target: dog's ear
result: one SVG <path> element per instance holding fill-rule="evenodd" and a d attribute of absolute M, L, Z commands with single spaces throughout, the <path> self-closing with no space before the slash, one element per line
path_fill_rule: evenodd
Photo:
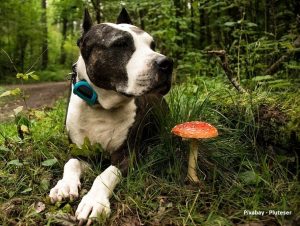
<path fill-rule="evenodd" d="M 86 33 L 92 26 L 92 20 L 87 8 L 85 8 L 84 13 L 83 25 L 82 25 L 84 33 Z"/>
<path fill-rule="evenodd" d="M 130 18 L 128 13 L 125 8 L 122 8 L 122 9 L 117 19 L 117 24 L 125 23 L 128 24 L 132 24 L 132 22 Z"/>

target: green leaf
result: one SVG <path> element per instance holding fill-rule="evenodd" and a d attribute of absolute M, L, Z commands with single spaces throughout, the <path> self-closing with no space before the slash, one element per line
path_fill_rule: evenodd
<path fill-rule="evenodd" d="M 270 81 L 269 87 L 274 88 L 288 88 L 292 86 L 291 82 L 287 81 L 285 82 L 271 83 Z"/>
<path fill-rule="evenodd" d="M 11 90 L 11 94 L 15 96 L 15 95 L 19 95 L 21 93 L 21 89 L 20 88 L 16 88 L 16 89 Z"/>
<path fill-rule="evenodd" d="M 23 133 L 27 133 L 28 135 L 29 131 L 29 128 L 25 125 L 21 125 L 20 128 Z"/>
<path fill-rule="evenodd" d="M 246 184 L 257 184 L 261 179 L 259 175 L 257 173 L 253 171 L 246 171 L 242 173 L 240 173 L 239 178 Z"/>
<path fill-rule="evenodd" d="M 300 65 L 292 64 L 286 64 L 285 67 L 291 69 L 300 70 Z"/>
<path fill-rule="evenodd" d="M 71 213 L 73 211 L 72 207 L 68 202 L 62 209 L 63 213 Z"/>
<path fill-rule="evenodd" d="M 22 194 L 27 193 L 33 190 L 31 189 L 33 188 L 27 188 L 21 192 Z"/>
<path fill-rule="evenodd" d="M 26 74 L 24 74 L 23 77 L 24 80 L 28 80 L 29 78 L 30 77 Z"/>
<path fill-rule="evenodd" d="M 16 74 L 16 78 L 20 79 L 18 78 L 23 78 L 24 74 L 22 73 L 18 73 Z"/>
<path fill-rule="evenodd" d="M 232 27 L 236 25 L 236 22 L 228 22 L 224 23 L 224 26 Z"/>
<path fill-rule="evenodd" d="M 11 95 L 11 91 L 9 90 L 10 91 L 6 91 L 1 94 L 0 97 L 10 96 Z"/>
<path fill-rule="evenodd" d="M 73 156 L 91 157 L 95 157 L 96 156 L 100 153 L 102 153 L 102 156 L 105 160 L 105 158 L 109 158 L 109 154 L 103 150 L 103 149 L 100 144 L 94 144 L 92 145 L 87 137 L 85 137 L 83 145 L 82 145 L 80 149 L 77 145 L 73 144 L 70 145 L 70 151 Z"/>
<path fill-rule="evenodd" d="M 192 4 L 192 5 L 193 8 L 197 8 L 199 3 L 197 2 L 199 1 L 194 1 Z"/>
<path fill-rule="evenodd" d="M 31 77 L 31 78 L 35 80 L 39 80 L 39 76 L 34 74 L 33 74 L 29 76 Z"/>
<path fill-rule="evenodd" d="M 191 32 L 186 32 L 185 35 L 186 35 L 193 38 L 197 38 L 199 36 Z"/>
<path fill-rule="evenodd" d="M 29 76 L 30 76 L 36 71 L 32 71 L 28 73 L 25 73 Z"/>
<path fill-rule="evenodd" d="M 16 78 L 21 79 L 28 80 L 29 76 L 28 74 L 21 73 L 17 73 Z"/>
<path fill-rule="evenodd" d="M 19 95 L 21 92 L 20 88 L 16 88 L 16 89 L 6 91 L 1 94 L 0 97 L 3 97 L 13 95 L 11 96 Z"/>
<path fill-rule="evenodd" d="M 51 159 L 49 159 L 42 162 L 42 165 L 45 166 L 52 166 L 58 162 L 59 161 L 55 158 Z"/>
<path fill-rule="evenodd" d="M 49 180 L 45 179 L 42 179 L 40 183 L 40 187 L 45 191 L 47 191 L 49 189 L 50 185 Z"/>
<path fill-rule="evenodd" d="M 251 79 L 253 81 L 264 81 L 273 79 L 275 78 L 270 75 L 265 75 L 267 76 L 257 76 Z"/>
<path fill-rule="evenodd" d="M 45 118 L 46 114 L 44 111 L 36 110 L 34 111 L 34 115 L 37 119 L 41 119 Z"/>
<path fill-rule="evenodd" d="M 245 24 L 249 27 L 257 27 L 258 25 L 254 23 L 250 22 L 249 22 Z"/>
<path fill-rule="evenodd" d="M 12 160 L 6 164 L 9 165 L 21 166 L 24 164 L 20 162 L 19 159 L 14 159 L 16 160 Z"/>
<path fill-rule="evenodd" d="M 3 152 L 7 152 L 12 151 L 10 149 L 4 146 L 0 146 L 0 151 Z"/>
<path fill-rule="evenodd" d="M 9 194 L 9 198 L 11 198 L 15 195 L 15 191 L 9 191 L 8 194 Z"/>
<path fill-rule="evenodd" d="M 19 106 L 13 110 L 15 115 L 17 115 L 21 112 L 23 111 L 23 106 Z"/>
<path fill-rule="evenodd" d="M 31 125 L 31 121 L 30 123 L 29 117 L 28 119 L 25 115 L 19 114 L 20 115 L 16 115 L 15 120 L 16 125 L 20 126 L 22 125 L 26 125 L 28 127 L 32 126 Z"/>

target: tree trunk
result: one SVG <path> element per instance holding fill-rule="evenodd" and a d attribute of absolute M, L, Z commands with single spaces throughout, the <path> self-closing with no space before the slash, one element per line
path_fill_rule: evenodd
<path fill-rule="evenodd" d="M 265 21 L 264 19 L 265 26 L 265 32 L 271 32 L 269 26 L 269 21 L 268 23 L 270 16 L 270 11 L 269 13 L 270 8 L 269 10 L 270 5 L 269 5 L 267 0 L 264 1 L 265 5 Z"/>
<path fill-rule="evenodd" d="M 209 18 L 207 14 L 204 9 L 204 8 L 207 3 L 206 1 L 202 3 L 203 4 L 199 6 L 199 17 L 200 23 L 199 21 L 200 26 L 199 43 L 199 47 L 202 49 L 208 45 L 210 44 L 210 36 L 209 32 L 210 32 L 208 25 L 209 27 Z"/>
<path fill-rule="evenodd" d="M 211 40 L 212 40 L 211 35 L 209 24 L 210 24 L 210 20 L 209 16 L 205 11 L 204 17 L 205 21 L 204 23 L 206 24 L 205 29 L 205 44 L 206 42 L 205 46 L 207 46 L 211 44 L 212 43 Z"/>
<path fill-rule="evenodd" d="M 215 44 L 218 48 L 222 48 L 223 47 L 222 44 L 222 38 L 223 34 L 222 33 L 222 29 L 218 23 L 217 25 L 213 26 L 212 34 L 211 38 L 212 37 L 213 44 Z M 217 6 L 216 18 L 221 18 L 221 12 L 220 5 Z"/>
<path fill-rule="evenodd" d="M 173 0 L 173 1 L 175 8 L 175 12 L 176 22 L 175 26 L 176 32 L 176 36 L 181 37 L 181 31 L 180 26 L 178 21 L 180 20 L 182 16 L 181 9 L 181 0 Z M 176 60 L 177 59 L 181 58 L 180 57 L 180 51 L 177 49 L 175 53 Z M 179 48 L 181 45 L 181 41 L 177 39 L 176 40 L 176 44 Z"/>
<path fill-rule="evenodd" d="M 42 61 L 41 65 L 42 69 L 45 69 L 47 67 L 48 63 L 48 38 L 47 19 L 46 6 L 47 8 L 47 1 L 45 0 L 41 0 L 42 12 L 41 16 L 42 32 Z"/>
<path fill-rule="evenodd" d="M 65 64 L 66 60 L 66 53 L 64 49 L 64 45 L 67 37 L 67 31 L 68 21 L 66 17 L 65 18 L 64 16 L 63 21 L 62 36 L 61 49 L 60 64 Z"/>
<path fill-rule="evenodd" d="M 98 24 L 101 23 L 101 1 L 99 0 L 91 0 L 91 2 L 93 6 L 95 12 L 96 18 L 96 20 Z"/>
<path fill-rule="evenodd" d="M 270 21 L 272 22 L 271 27 L 272 25 L 272 32 L 275 36 L 275 39 L 277 39 L 277 28 L 276 13 L 276 9 L 274 0 L 271 0 L 270 4 L 271 14 Z M 272 20 L 271 18 L 272 16 Z"/>
<path fill-rule="evenodd" d="M 194 33 L 195 32 L 194 25 L 194 11 L 193 4 L 194 0 L 190 0 L 190 10 L 191 24 L 190 29 L 191 27 L 191 32 Z"/>

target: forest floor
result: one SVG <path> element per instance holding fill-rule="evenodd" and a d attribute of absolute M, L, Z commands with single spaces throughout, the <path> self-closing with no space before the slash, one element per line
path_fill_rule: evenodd
<path fill-rule="evenodd" d="M 69 82 L 65 81 L 60 82 L 50 82 L 31 84 L 25 84 L 21 86 L 19 85 L 11 85 L 3 86 L 4 90 L 9 90 L 14 89 L 20 87 L 23 91 L 26 97 L 27 95 L 26 102 L 27 108 L 35 108 L 48 107 L 53 105 L 58 98 L 66 96 L 68 92 Z M 9 102 L 7 97 L 3 102 L 0 102 L 0 121 L 7 120 L 12 113 L 15 108 L 19 106 L 25 105 L 24 101 L 20 95 L 15 97 L 9 97 Z"/>
<path fill-rule="evenodd" d="M 147 225 L 152 226 L 163 225 L 186 226 L 191 225 L 212 226 L 216 225 L 233 226 L 273 226 L 282 225 L 287 226 L 300 225 L 300 219 L 299 146 L 299 103 L 300 93 L 293 86 L 283 89 L 272 90 L 264 86 L 258 87 L 248 94 L 241 94 L 228 85 L 227 80 L 224 76 L 208 77 L 188 77 L 184 83 L 174 85 L 166 98 L 169 108 L 169 112 L 155 111 L 156 120 L 160 124 L 158 135 L 140 161 L 132 160 L 128 173 L 115 190 L 111 199 L 111 215 L 106 220 L 100 217 L 94 220 L 100 225 L 116 226 L 121 225 Z M 64 124 L 67 102 L 67 82 L 0 87 L 0 95 L 8 89 L 21 88 L 25 93 L 28 111 L 15 110 L 15 120 L 0 121 L 0 225 L 77 225 L 74 215 L 79 202 L 92 186 L 93 181 L 106 167 L 105 162 L 92 154 L 101 152 L 101 147 L 87 143 L 79 150 L 69 143 Z M 175 125 L 181 122 L 196 120 L 206 121 L 216 126 L 220 136 L 211 140 L 201 141 L 204 148 L 199 154 L 198 175 L 203 183 L 203 187 L 186 183 L 188 143 L 173 136 L 170 132 Z M 50 190 L 61 177 L 64 165 L 70 154 L 91 160 L 81 181 L 82 185 L 79 200 L 66 200 L 52 205 L 48 196 Z M 25 103 L 22 99 L 16 102 L 16 96 L 0 97 L 0 113 L 14 114 L 12 110 Z M 255 210 L 264 211 L 265 215 L 251 215 L 246 212 Z M 280 211 L 287 214 L 275 214 L 271 211 Z"/>

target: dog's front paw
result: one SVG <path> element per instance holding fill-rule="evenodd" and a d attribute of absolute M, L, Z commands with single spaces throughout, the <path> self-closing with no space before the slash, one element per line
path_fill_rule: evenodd
<path fill-rule="evenodd" d="M 79 194 L 78 193 L 80 186 L 81 185 L 79 180 L 70 179 L 66 179 L 62 178 L 64 179 L 59 180 L 55 187 L 53 187 L 50 191 L 49 197 L 50 197 L 52 203 L 54 203 L 63 199 L 69 198 L 71 200 L 78 198 Z"/>
<path fill-rule="evenodd" d="M 99 194 L 95 194 L 91 192 L 88 192 L 82 199 L 76 211 L 76 217 L 81 223 L 89 218 L 89 222 L 91 222 L 91 218 L 96 218 L 98 215 L 103 214 L 107 218 L 110 214 L 111 210 L 110 209 L 110 205 L 109 198 L 103 195 Z"/>

